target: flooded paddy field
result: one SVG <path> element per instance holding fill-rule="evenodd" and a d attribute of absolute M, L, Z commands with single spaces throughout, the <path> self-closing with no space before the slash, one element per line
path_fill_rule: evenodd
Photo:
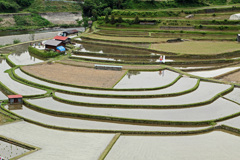
<path fill-rule="evenodd" d="M 195 86 L 198 80 L 196 79 L 191 78 L 187 78 L 183 77 L 174 84 L 166 88 L 157 90 L 136 91 L 120 91 L 114 90 L 116 91 L 104 90 L 100 90 L 88 89 L 71 87 L 60 85 L 55 84 L 40 80 L 36 78 L 30 76 L 24 73 L 19 69 L 16 69 L 15 72 L 18 76 L 29 81 L 43 85 L 55 88 L 69 91 L 85 93 L 98 94 L 102 94 L 121 95 L 126 95 L 124 96 L 131 95 L 148 95 L 165 94 L 184 91 L 192 88 Z"/>
<path fill-rule="evenodd" d="M 26 149 L 10 143 L 5 142 L 0 140 L 0 157 L 4 157 L 6 160 L 9 159 L 22 155 L 30 151 L 31 150 Z"/>
<path fill-rule="evenodd" d="M 235 128 L 240 129 L 240 116 L 238 116 L 238 117 L 227 120 L 223 122 L 218 123 L 221 124 L 229 126 Z"/>
<path fill-rule="evenodd" d="M 98 115 L 108 117 L 116 117 L 127 118 L 140 119 L 153 120 L 176 121 L 202 121 L 216 119 L 230 115 L 235 113 L 240 112 L 240 106 L 230 101 L 220 98 L 210 104 L 192 108 L 180 109 L 129 109 L 107 108 L 99 108 L 79 106 L 74 105 L 66 104 L 56 101 L 51 98 L 44 98 L 40 99 L 32 99 L 26 100 L 30 103 L 49 110 L 53 110 L 57 112 L 63 112 L 76 113 L 91 115 Z"/>
<path fill-rule="evenodd" d="M 88 60 L 96 60 L 107 61 L 111 61 L 109 62 L 114 61 L 112 62 L 118 61 L 122 61 L 122 60 L 115 58 L 117 59 L 111 58 L 100 57 L 92 56 L 83 56 L 77 55 L 73 55 L 70 57 L 75 57 Z"/>
<path fill-rule="evenodd" d="M 0 89 L 0 100 L 8 99 L 7 98 L 7 96 L 5 94 L 4 95 Z"/>
<path fill-rule="evenodd" d="M 29 144 L 33 145 L 41 149 L 36 152 L 32 153 L 21 158 L 25 160 L 35 160 L 39 159 L 44 160 L 44 159 L 53 160 L 63 159 L 80 160 L 96 160 L 101 154 L 107 146 L 114 136 L 114 134 L 89 133 L 77 132 L 69 132 L 57 130 L 49 129 L 39 126 L 22 121 L 23 122 L 12 123 L 12 124 L 0 126 L 0 134 L 6 137 L 10 137 L 19 141 Z"/>
<path fill-rule="evenodd" d="M 126 88 L 151 88 L 163 86 L 169 84 L 175 80 L 179 75 L 179 73 L 174 72 L 167 70 L 161 70 L 159 71 L 150 72 L 132 71 L 128 72 L 121 80 L 121 81 L 114 86 L 115 89 Z"/>
<path fill-rule="evenodd" d="M 19 65 L 26 65 L 38 63 L 43 62 L 43 60 L 41 60 L 31 55 L 29 55 L 31 54 L 27 51 L 23 52 L 21 54 L 17 54 L 13 53 L 8 56 L 8 57 L 14 64 Z"/>
<path fill-rule="evenodd" d="M 139 49 L 135 49 L 120 47 L 107 45 L 97 44 L 88 44 L 82 43 L 81 45 L 82 49 L 80 49 L 80 51 L 89 52 L 103 53 L 107 53 L 124 54 L 133 54 L 131 55 L 138 54 L 149 54 L 153 53 L 151 51 L 147 51 Z"/>
<path fill-rule="evenodd" d="M 102 132 L 102 130 L 109 132 L 140 131 L 158 132 L 171 131 L 194 131 L 194 133 L 223 124 L 233 127 L 240 128 L 240 118 L 238 117 L 204 126 L 197 126 L 197 121 L 213 121 L 217 119 L 232 115 L 240 112 L 240 105 L 232 101 L 240 102 L 239 96 L 240 92 L 239 88 L 236 88 L 231 92 L 223 97 L 218 98 L 209 104 L 193 107 L 177 109 L 168 109 L 167 106 L 197 103 L 209 100 L 218 94 L 229 89 L 231 85 L 201 81 L 197 79 L 184 76 L 180 77 L 181 73 L 175 72 L 168 70 L 150 71 L 130 71 L 123 77 L 127 70 L 117 71 L 96 70 L 92 68 L 88 68 L 81 63 L 78 67 L 56 63 L 43 63 L 35 65 L 23 66 L 22 69 L 29 73 L 45 79 L 64 83 L 73 84 L 80 86 L 100 87 L 96 89 L 86 89 L 50 83 L 33 77 L 26 74 L 19 69 L 14 70 L 18 76 L 32 82 L 53 88 L 82 93 L 99 94 L 102 98 L 97 97 L 72 95 L 56 92 L 56 96 L 63 99 L 86 103 L 99 104 L 103 107 L 90 107 L 66 104 L 55 100 L 51 97 L 44 97 L 37 99 L 27 99 L 26 101 L 41 108 L 51 110 L 57 113 L 63 112 L 77 114 L 83 114 L 90 115 L 89 119 L 58 116 L 41 111 L 33 110 L 23 105 L 21 108 L 14 108 L 14 110 L 8 105 L 3 106 L 8 110 L 26 119 L 51 126 L 60 127 L 68 129 L 77 129 L 87 132 L 91 131 Z M 217 131 L 213 131 L 206 134 L 196 134 L 189 136 L 181 135 L 183 136 L 120 136 L 106 158 L 116 160 L 135 159 L 139 160 L 154 159 L 162 159 L 166 160 L 177 159 L 237 159 L 240 155 L 237 149 L 240 147 L 240 141 L 239 137 L 229 134 Z M 67 132 L 48 129 L 22 121 L 17 123 L 0 126 L 0 135 L 6 135 L 10 137 L 41 148 L 40 150 L 22 158 L 27 160 L 38 159 L 53 159 L 94 160 L 98 158 L 114 136 L 114 134 L 94 134 L 79 132 Z M 100 44 L 92 45 L 83 43 L 81 52 L 95 52 L 99 55 L 103 53 L 110 54 L 135 55 L 144 56 L 156 55 L 151 51 L 147 51 L 139 49 L 126 48 Z M 0 81 L 5 85 L 15 92 L 25 95 L 42 94 L 47 92 L 45 91 L 30 87 L 19 83 L 11 79 L 4 71 L 11 68 L 4 59 L 0 63 Z M 1 53 L 11 53 L 8 58 L 17 65 L 25 65 L 38 63 L 44 61 L 31 55 L 26 51 L 29 44 L 25 44 L 0 50 Z M 132 122 L 120 121 L 125 118 L 150 121 L 154 120 L 159 121 L 171 121 L 172 123 L 168 125 L 151 125 Z M 143 95 L 155 96 L 159 94 L 173 94 L 183 92 L 183 94 L 169 97 L 153 98 L 123 98 L 125 96 Z M 218 64 L 207 64 L 203 66 L 194 64 L 192 65 L 178 65 L 184 69 L 194 69 L 199 68 L 204 69 L 218 66 Z M 105 107 L 116 105 L 140 106 L 144 106 L 138 109 L 129 108 Z M 151 105 L 154 106 L 166 106 L 166 109 L 151 109 L 143 108 Z M 112 57 L 99 57 L 100 58 L 113 58 L 108 61 L 112 62 L 119 60 Z M 185 125 L 184 122 L 196 122 L 193 126 Z M 8 98 L 0 92 L 0 100 Z M 141 65 L 145 70 L 150 69 L 149 65 Z M 174 122 L 183 122 L 182 126 L 175 125 Z M 102 120 L 98 119 L 93 119 L 94 116 L 102 117 Z M 184 59 L 178 58 L 169 60 L 179 61 Z M 153 67 L 160 68 L 166 65 L 157 65 Z M 107 98 L 107 95 L 112 95 L 116 98 Z M 128 61 L 137 60 L 128 57 Z M 119 118 L 120 120 L 113 121 L 112 118 Z M 188 61 L 197 60 L 189 57 Z M 138 58 L 138 60 L 151 60 Z M 58 59 L 51 59 L 52 62 Z M 136 65 L 137 70 L 140 65 Z M 226 68 L 220 72 L 225 72 Z M 130 89 L 125 92 L 124 89 Z M 118 99 L 117 96 L 123 96 Z M 122 60 L 127 61 L 124 57 Z M 114 89 L 110 90 L 114 85 Z"/>
<path fill-rule="evenodd" d="M 226 95 L 224 95 L 224 97 L 229 99 L 238 103 L 240 103 L 240 88 L 234 88 L 234 90 Z"/>
<path fill-rule="evenodd" d="M 209 127 L 170 127 L 152 126 L 136 125 L 126 124 L 106 122 L 96 121 L 78 119 L 70 118 L 58 117 L 52 116 L 38 112 L 34 111 L 24 106 L 21 110 L 13 110 L 11 111 L 18 115 L 34 121 L 49 125 L 62 127 L 71 128 L 83 129 L 90 130 L 108 130 L 129 131 L 181 131 L 196 130 L 205 129 Z M 6 106 L 7 110 L 8 106 Z"/>
<path fill-rule="evenodd" d="M 186 136 L 169 136 L 171 137 L 163 136 L 151 136 L 121 136 L 117 141 L 105 159 L 108 160 L 115 160 L 138 159 L 136 160 L 157 159 L 171 160 L 182 159 L 189 159 L 200 160 L 204 159 L 211 160 L 225 160 L 229 159 L 234 160 L 238 160 L 240 155 L 238 148 L 239 148 L 240 144 L 240 140 L 238 136 L 233 135 L 218 131 L 215 131 L 210 133 L 200 135 Z"/>
<path fill-rule="evenodd" d="M 231 87 L 230 85 L 226 85 L 217 83 L 201 82 L 198 88 L 194 91 L 188 94 L 178 96 L 174 97 L 154 98 L 143 98 L 145 99 L 132 98 L 126 99 L 128 98 L 101 98 L 89 97 L 72 95 L 56 92 L 56 96 L 65 99 L 78 102 L 92 103 L 99 104 L 112 104 L 133 105 L 157 105 L 155 106 L 164 105 L 171 105 L 188 104 L 202 102 L 206 101 L 212 98 L 218 94 L 219 93 Z M 208 93 L 207 95 L 205 94 Z"/>
<path fill-rule="evenodd" d="M 214 70 L 203 71 L 191 72 L 187 72 L 190 74 L 202 77 L 206 77 L 209 78 L 218 76 L 224 74 L 228 72 L 233 71 L 240 68 L 240 67 L 231 67 L 227 68 L 223 68 Z"/>
<path fill-rule="evenodd" d="M 46 93 L 46 91 L 31 87 L 28 86 L 15 81 L 11 79 L 11 77 L 7 74 L 9 73 L 4 73 L 5 70 L 10 69 L 10 67 L 7 63 L 6 61 L 2 61 L 2 63 L 0 65 L 0 81 L 7 87 L 11 90 L 19 94 L 26 95 L 33 95 L 42 94 Z"/>

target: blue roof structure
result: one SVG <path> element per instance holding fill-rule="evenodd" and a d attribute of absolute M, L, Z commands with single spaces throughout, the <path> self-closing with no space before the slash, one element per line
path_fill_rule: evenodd
<path fill-rule="evenodd" d="M 63 52 L 67 50 L 62 46 L 58 46 L 56 49 L 60 51 L 61 52 Z"/>

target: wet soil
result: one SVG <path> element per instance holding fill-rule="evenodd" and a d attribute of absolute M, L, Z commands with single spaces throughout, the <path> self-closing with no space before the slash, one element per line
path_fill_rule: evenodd
<path fill-rule="evenodd" d="M 238 72 L 235 72 L 231 74 L 225 76 L 220 79 L 222 80 L 231 82 L 240 83 L 240 71 L 236 71 Z"/>
<path fill-rule="evenodd" d="M 39 77 L 51 80 L 65 83 L 78 85 L 83 86 L 99 87 L 110 88 L 114 86 L 116 82 L 118 82 L 125 73 L 125 70 L 120 71 L 104 70 L 99 70 L 92 68 L 81 67 L 66 65 L 61 64 L 57 63 L 51 64 L 43 63 L 45 64 L 41 64 L 29 66 L 24 66 L 23 69 L 24 70 L 30 73 Z"/>

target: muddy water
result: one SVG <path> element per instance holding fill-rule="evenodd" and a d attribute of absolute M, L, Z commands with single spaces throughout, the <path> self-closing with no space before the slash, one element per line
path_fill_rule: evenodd
<path fill-rule="evenodd" d="M 75 101 L 88 103 L 107 104 L 112 104 L 133 105 L 157 105 L 155 106 L 164 105 L 170 105 L 189 104 L 193 103 L 202 102 L 208 100 L 215 96 L 217 94 L 229 88 L 231 86 L 222 84 L 205 82 L 200 82 L 198 89 L 188 94 L 183 95 L 174 97 L 154 98 L 137 99 L 135 98 L 130 99 L 124 98 L 126 99 L 120 98 L 103 98 L 87 97 L 81 96 L 71 95 L 60 93 L 56 93 L 56 97 L 57 96 L 61 98 L 70 100 Z"/>
<path fill-rule="evenodd" d="M 55 117 L 31 110 L 24 106 L 22 110 L 12 110 L 12 112 L 29 119 L 39 122 L 50 125 L 65 127 L 75 128 L 84 129 L 91 129 L 112 130 L 124 130 L 145 131 L 181 131 L 188 130 L 203 129 L 207 127 L 198 127 L 194 128 L 190 127 L 183 127 L 185 128 L 179 127 L 167 127 L 149 126 L 133 125 L 125 124 L 111 123 L 96 121 L 83 120 L 79 119 L 75 119 L 59 117 Z M 7 110 L 8 106 L 6 106 Z"/>
<path fill-rule="evenodd" d="M 168 84 L 174 81 L 179 75 L 178 73 L 167 70 L 160 70 L 162 71 L 148 72 L 144 72 L 136 71 L 128 72 L 123 78 L 114 88 L 151 88 L 163 86 Z"/>
<path fill-rule="evenodd" d="M 11 67 L 6 63 L 5 59 L 0 65 L 0 81 L 7 87 L 11 90 L 19 94 L 26 95 L 31 95 L 42 94 L 46 93 L 46 91 L 30 87 L 17 82 L 13 80 L 12 80 L 8 74 L 9 73 L 5 73 L 3 72 Z"/>
<path fill-rule="evenodd" d="M 85 93 L 102 94 L 122 95 L 146 95 L 163 94 L 180 92 L 186 90 L 190 89 L 196 85 L 197 81 L 197 79 L 195 79 L 183 77 L 174 84 L 172 86 L 162 89 L 158 90 L 138 91 L 115 91 L 97 90 L 82 89 L 80 88 L 68 87 L 61 85 L 54 84 L 43 81 L 30 76 L 24 73 L 19 69 L 16 69 L 15 72 L 18 76 L 27 80 L 33 82 L 47 86 L 64 90 L 79 92 Z"/>
<path fill-rule="evenodd" d="M 19 156 L 27 152 L 29 152 L 29 150 L 25 149 L 9 143 L 2 141 L 0 141 L 0 157 L 4 157 L 6 160 L 9 159 Z"/>
<path fill-rule="evenodd" d="M 187 72 L 190 74 L 202 77 L 210 77 L 208 78 L 213 77 L 215 77 L 231 71 L 235 70 L 240 68 L 240 67 L 231 67 L 227 68 L 224 68 L 215 70 L 205 71 L 191 72 Z"/>
<path fill-rule="evenodd" d="M 40 107 L 61 112 L 82 113 L 82 114 L 97 115 L 111 117 L 131 118 L 138 119 L 158 120 L 179 121 L 201 121 L 215 119 L 227 116 L 240 111 L 240 106 L 234 103 L 224 99 L 220 98 L 214 102 L 210 104 L 198 107 L 183 109 L 158 109 L 160 110 L 152 109 L 128 109 L 106 108 L 98 108 L 79 106 L 72 105 L 66 104 L 56 101 L 51 98 L 45 98 L 41 99 L 37 99 L 27 100 L 31 103 Z"/>
<path fill-rule="evenodd" d="M 237 136 L 218 131 L 215 131 L 210 133 L 198 135 L 186 136 L 121 136 L 114 145 L 108 154 L 105 160 L 124 160 L 128 159 L 145 160 L 147 159 L 152 160 L 199 160 L 238 160 L 240 155 L 239 149 L 240 143 L 240 138 Z"/>

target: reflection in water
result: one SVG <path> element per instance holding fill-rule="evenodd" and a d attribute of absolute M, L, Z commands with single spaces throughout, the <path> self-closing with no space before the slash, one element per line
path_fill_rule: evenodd
<path fill-rule="evenodd" d="M 167 70 L 165 70 L 164 73 L 162 71 L 160 76 L 159 74 L 159 71 L 150 72 L 142 71 L 137 71 L 131 72 L 122 78 L 121 81 L 113 88 L 151 88 L 163 86 L 169 84 L 175 80 L 179 75 L 178 73 Z"/>
<path fill-rule="evenodd" d="M 13 53 L 7 57 L 11 60 L 11 61 L 17 65 L 25 65 L 37 63 L 43 62 L 44 61 L 37 58 L 32 55 L 27 51 L 26 50 L 20 53 Z"/>
<path fill-rule="evenodd" d="M 21 110 L 22 108 L 22 104 L 12 104 L 8 105 L 8 110 Z"/>
<path fill-rule="evenodd" d="M 133 70 L 127 72 L 128 79 L 129 78 L 130 79 L 132 75 L 136 75 L 140 74 L 140 71 L 131 71 Z"/>

